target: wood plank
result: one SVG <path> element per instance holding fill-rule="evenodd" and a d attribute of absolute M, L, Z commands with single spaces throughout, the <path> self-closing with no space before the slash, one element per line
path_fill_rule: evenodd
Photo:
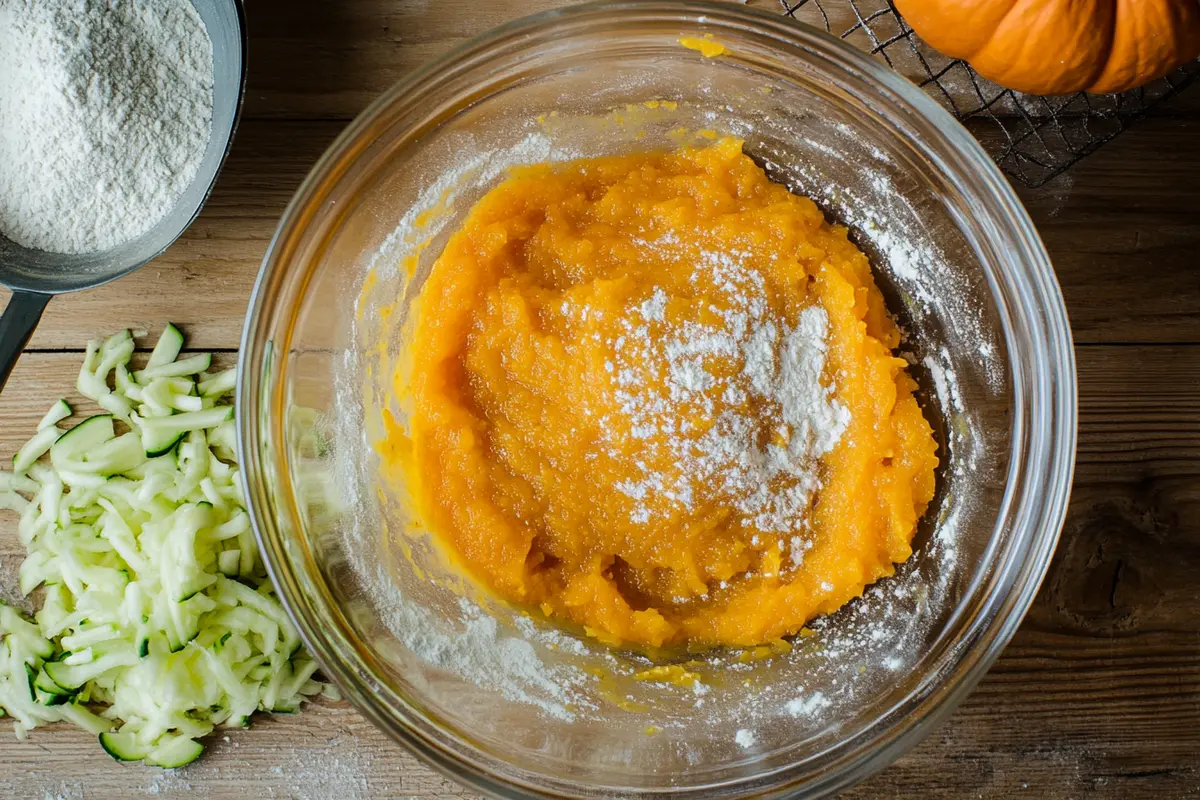
<path fill-rule="evenodd" d="M 244 108 L 246 118 L 350 119 L 413 69 L 505 21 L 568 4 L 557 0 L 501 0 L 485 3 L 450 0 L 407 2 L 380 0 L 333 2 L 326 0 L 258 0 L 246 4 L 251 66 Z"/>
<path fill-rule="evenodd" d="M 1020 191 L 1055 262 L 1078 342 L 1200 342 L 1200 287 L 1194 254 L 1200 251 L 1200 215 L 1195 211 L 1194 188 L 1200 184 L 1200 160 L 1178 158 L 1180 152 L 1191 152 L 1200 133 L 1200 120 L 1154 119 L 1122 137 L 1042 189 Z M 129 326 L 153 327 L 169 320 L 186 325 L 194 347 L 232 349 L 239 343 L 245 309 L 261 260 L 283 209 L 311 166 L 340 131 L 341 122 L 245 122 L 214 193 L 196 223 L 164 255 L 140 271 L 104 287 L 55 299 L 30 345 L 34 349 L 79 349 L 89 338 Z"/>
<path fill-rule="evenodd" d="M 245 800 L 249 798 L 287 798 L 291 800 L 359 800 L 388 797 L 435 799 L 475 797 L 460 786 L 423 766 L 344 703 L 320 703 L 297 715 L 260 716 L 248 730 L 232 730 L 215 736 L 203 758 L 180 771 L 165 771 L 140 764 L 119 764 L 99 750 L 94 735 L 64 727 L 34 732 L 26 743 L 7 738 L 0 747 L 0 796 L 17 800 L 52 798 L 59 800 L 166 797 L 179 799 L 191 793 L 214 800 Z M 0 736 L 11 737 L 11 731 L 2 730 Z"/>
<path fill-rule="evenodd" d="M 396 0 L 358 0 L 354 2 L 328 2 L 324 0 L 256 0 L 247 6 L 251 66 L 244 109 L 246 118 L 307 119 L 350 119 L 411 71 L 495 27 L 527 15 L 580 3 L 584 0 L 496 0 L 486 3 L 451 0 L 400 2 Z M 776 0 L 751 0 L 750 4 L 776 14 L 781 9 Z"/>
<path fill-rule="evenodd" d="M 1005 797 L 1024 791 L 1031 797 L 1177 796 L 1195 788 L 1200 778 L 1200 600 L 1194 578 L 1200 571 L 1200 346 L 1098 346 L 1079 348 L 1080 425 L 1079 456 L 1070 515 L 1047 579 L 1020 631 L 981 685 L 945 725 L 890 769 L 848 794 L 852 797 Z M 226 742 L 219 738 L 211 755 L 176 776 L 110 762 L 83 733 L 36 731 L 29 742 L 0 746 L 0 795 L 81 797 L 89 785 L 121 786 L 131 796 L 191 789 L 219 797 L 239 797 L 248 792 L 299 798 L 404 796 L 425 798 L 465 796 L 463 791 L 418 764 L 342 703 L 291 717 L 267 718 Z M 35 352 L 21 361 L 0 401 L 0 459 L 8 458 L 54 399 L 73 384 L 78 355 Z M 0 583 L 11 587 L 20 552 L 9 515 L 0 519 Z"/>
<path fill-rule="evenodd" d="M 1200 119 L 1148 119 L 1038 190 L 1018 189 L 1053 260 L 1066 301 L 1076 342 L 1200 342 L 1200 273 L 1196 256 L 1200 249 L 1200 217 L 1196 205 L 1196 187 L 1200 185 L 1200 160 L 1190 156 L 1200 133 Z"/>
<path fill-rule="evenodd" d="M 1079 346 L 1081 428 L 1076 479 L 1069 519 L 1042 591 L 1012 644 L 967 702 L 913 752 L 848 797 L 1169 797 L 1195 793 L 1200 779 L 1200 601 L 1195 588 L 1200 562 L 1200 286 L 1196 270 L 1200 231 L 1195 188 L 1200 185 L 1200 89 L 1192 87 L 1045 188 L 1021 193 L 1055 260 Z M 9 457 L 51 402 L 74 384 L 79 356 L 55 350 L 79 349 L 86 339 L 131 325 L 157 330 L 167 318 L 184 325 L 195 348 L 236 348 L 251 286 L 280 213 L 303 176 L 346 121 L 411 69 L 503 21 L 574 0 L 501 0 L 481 5 L 455 0 L 255 0 L 249 3 L 250 81 L 243 125 L 215 194 L 196 224 L 169 252 L 136 275 L 92 292 L 56 299 L 27 354 L 0 399 L 0 460 Z M 333 798 L 392 796 L 436 798 L 471 796 L 415 761 L 345 704 L 322 704 L 297 716 L 263 717 L 251 729 L 216 738 L 209 756 L 179 774 L 116 763 L 99 753 L 91 736 L 68 729 L 35 732 L 30 741 L 0 744 L 0 796 L 65 798 L 167 796 Z M 21 552 L 10 515 L 0 515 L 0 597 L 12 598 Z M 779 0 L 751 0 L 751 4 L 778 13 Z M 1156 342 L 1189 342 L 1199 346 L 1144 346 Z"/>

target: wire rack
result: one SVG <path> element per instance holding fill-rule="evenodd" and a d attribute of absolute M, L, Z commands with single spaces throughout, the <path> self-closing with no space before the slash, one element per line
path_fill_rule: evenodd
<path fill-rule="evenodd" d="M 1042 185 L 1119 134 L 1152 107 L 1179 92 L 1200 74 L 1200 62 L 1192 62 L 1164 78 L 1124 94 L 1102 95 L 1077 94 L 1057 97 L 1040 97 L 1008 90 L 981 77 L 964 61 L 947 58 L 922 42 L 888 0 L 779 0 L 785 14 L 807 24 L 822 28 L 883 59 L 889 66 L 914 81 L 970 128 L 1006 174 L 1032 188 Z"/>

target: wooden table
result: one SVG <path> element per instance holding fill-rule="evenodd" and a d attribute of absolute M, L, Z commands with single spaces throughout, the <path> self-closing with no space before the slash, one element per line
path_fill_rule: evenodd
<path fill-rule="evenodd" d="M 1070 514 L 1052 567 L 1019 633 L 971 698 L 911 754 L 849 794 L 860 797 L 1128 797 L 1175 796 L 1200 790 L 1200 89 L 1192 89 L 1040 191 L 1021 191 L 1054 260 L 1073 322 L 1079 371 L 1080 427 L 1077 474 Z M 554 0 L 249 0 L 250 87 L 233 153 L 204 212 L 180 241 L 144 270 L 104 288 L 55 300 L 0 400 L 0 459 L 9 457 L 53 399 L 74 383 L 81 345 L 91 337 L 138 325 L 156 333 L 168 319 L 185 327 L 191 348 L 235 352 L 247 299 L 264 250 L 285 204 L 311 164 L 351 117 L 410 68 L 497 23 L 552 5 Z M 39 730 L 24 744 L 0 735 L 0 797 L 124 798 L 194 792 L 199 796 L 329 798 L 463 796 L 463 790 L 416 762 L 345 705 L 323 705 L 294 717 L 262 718 L 251 730 L 219 735 L 205 759 L 177 774 L 115 762 L 98 750 L 93 737 L 73 730 Z M 0 524 L 0 577 L 11 600 L 19 551 L 8 516 Z"/>

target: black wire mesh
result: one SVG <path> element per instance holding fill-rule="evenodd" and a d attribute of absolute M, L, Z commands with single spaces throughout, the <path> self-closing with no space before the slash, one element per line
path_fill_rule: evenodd
<path fill-rule="evenodd" d="M 1091 95 L 1084 93 L 1055 97 L 1033 96 L 1005 89 L 981 77 L 964 61 L 947 58 L 922 42 L 888 0 L 780 0 L 785 14 L 815 27 L 820 27 L 883 59 L 887 64 L 919 85 L 970 128 L 1006 174 L 1031 187 L 1040 186 L 1116 136 L 1155 105 L 1178 93 L 1200 73 L 1200 62 L 1191 62 L 1165 78 L 1126 93 L 1114 95 Z"/>

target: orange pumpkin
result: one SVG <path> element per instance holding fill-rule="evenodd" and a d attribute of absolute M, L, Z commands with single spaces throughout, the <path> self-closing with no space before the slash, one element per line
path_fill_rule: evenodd
<path fill-rule="evenodd" d="M 1057 95 L 1083 90 L 1094 93 L 1121 92 L 1163 76 L 1188 60 L 1200 57 L 1200 0 L 894 0 L 895 6 L 921 38 L 943 54 L 968 61 L 979 74 L 1003 86 L 1027 93 Z"/>

